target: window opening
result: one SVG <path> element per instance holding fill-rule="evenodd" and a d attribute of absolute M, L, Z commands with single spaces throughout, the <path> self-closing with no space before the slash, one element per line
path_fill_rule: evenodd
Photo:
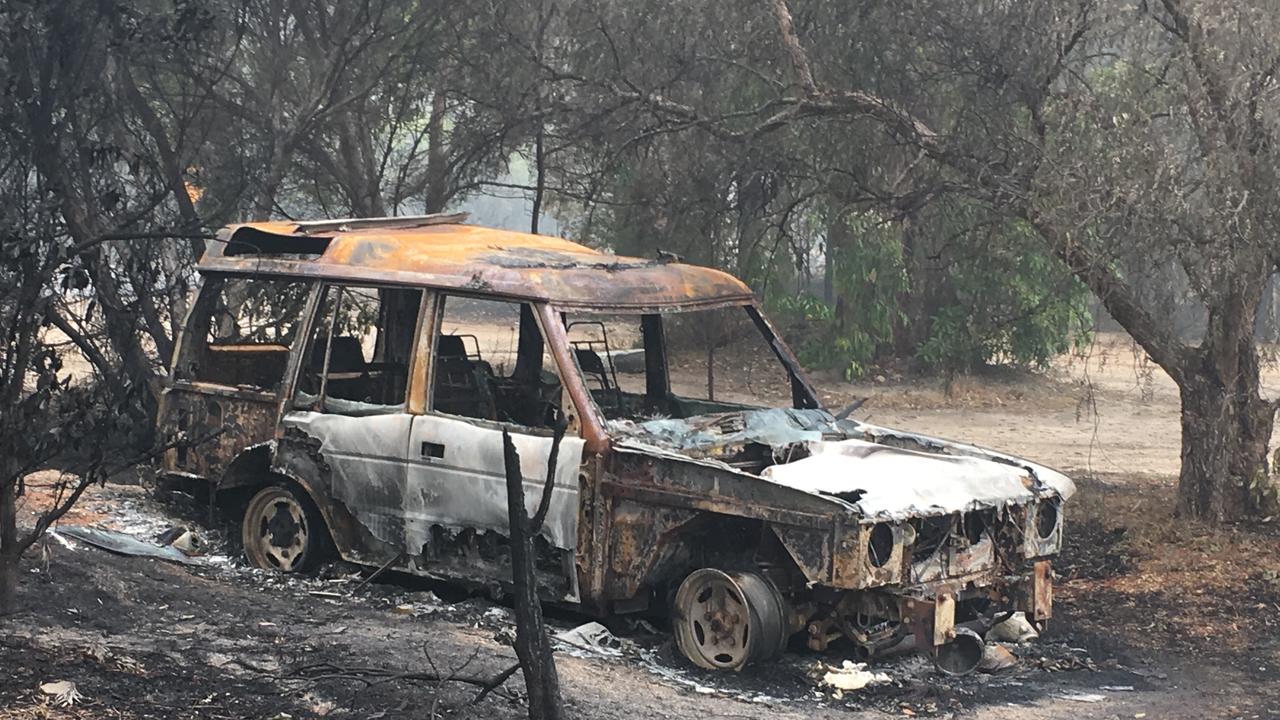
<path fill-rule="evenodd" d="M 682 418 L 749 407 L 790 407 L 793 403 L 791 376 L 752 317 L 743 306 L 644 315 L 580 313 L 566 317 L 566 329 L 583 382 L 606 419 Z"/>
<path fill-rule="evenodd" d="M 299 378 L 295 407 L 331 413 L 355 415 L 403 412 L 409 364 L 422 294 L 421 290 L 330 286 L 325 288 Z"/>
<path fill-rule="evenodd" d="M 562 387 L 530 304 L 456 296 L 443 296 L 440 323 L 432 363 L 431 408 L 438 412 L 485 420 L 514 423 L 530 427 L 553 427 L 561 414 Z"/>
<path fill-rule="evenodd" d="M 197 303 L 188 332 L 192 338 L 191 347 L 184 350 L 175 367 L 177 378 L 230 386 L 274 391 L 282 384 L 291 347 L 301 326 L 303 312 L 314 284 L 310 281 L 274 278 L 224 278 L 213 278 L 206 283 Z"/>

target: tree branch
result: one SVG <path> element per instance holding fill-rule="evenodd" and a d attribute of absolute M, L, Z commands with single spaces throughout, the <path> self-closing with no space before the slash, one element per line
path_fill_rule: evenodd
<path fill-rule="evenodd" d="M 794 28 L 793 19 L 786 0 L 770 0 L 771 8 L 777 21 L 779 32 L 784 48 L 787 52 L 790 62 L 800 84 L 806 95 L 810 97 L 817 96 L 819 92 L 808 56 L 801 43 Z"/>

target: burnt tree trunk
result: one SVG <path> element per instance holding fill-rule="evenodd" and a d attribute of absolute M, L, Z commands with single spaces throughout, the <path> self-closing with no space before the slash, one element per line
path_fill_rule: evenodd
<path fill-rule="evenodd" d="M 1179 486 L 1179 511 L 1185 515 L 1213 522 L 1243 518 L 1268 512 L 1257 491 L 1268 483 L 1268 445 L 1272 434 L 1276 403 L 1261 397 L 1258 358 L 1253 346 L 1251 328 L 1248 324 L 1231 348 L 1222 350 L 1207 344 L 1192 352 L 1191 365 L 1180 379 L 1182 446 Z"/>
<path fill-rule="evenodd" d="M 11 614 L 16 608 L 16 592 L 19 557 L 17 543 L 16 483 L 6 483 L 0 486 L 0 616 Z"/>
<path fill-rule="evenodd" d="M 520 458 L 509 435 L 504 429 L 503 436 L 505 473 L 507 486 L 514 606 L 517 627 L 515 649 L 522 668 L 529 702 L 529 717 L 533 720 L 560 720 L 562 714 L 557 671 L 538 596 L 534 564 L 533 538 L 539 531 L 548 509 L 554 482 L 556 459 L 564 430 L 561 426 L 556 432 L 549 458 L 547 476 L 539 506 L 533 518 L 527 517 Z"/>

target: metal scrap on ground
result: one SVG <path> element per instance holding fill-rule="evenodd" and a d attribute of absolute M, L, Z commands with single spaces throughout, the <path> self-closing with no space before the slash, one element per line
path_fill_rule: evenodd
<path fill-rule="evenodd" d="M 171 545 L 159 545 L 143 541 L 121 532 L 77 526 L 64 526 L 50 532 L 59 535 L 68 537 L 105 550 L 119 554 L 133 556 L 148 557 L 190 565 L 202 564 L 204 561 L 197 557 L 190 556 Z"/>

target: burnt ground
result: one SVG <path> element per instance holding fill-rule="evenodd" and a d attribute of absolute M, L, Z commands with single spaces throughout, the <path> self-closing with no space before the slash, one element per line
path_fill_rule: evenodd
<path fill-rule="evenodd" d="M 477 703 L 479 686 L 426 679 L 425 674 L 489 679 L 513 663 L 511 615 L 502 604 L 410 578 L 393 577 L 362 584 L 358 569 L 339 564 L 312 578 L 286 579 L 252 570 L 226 558 L 196 567 L 122 556 L 52 537 L 27 559 L 21 584 L 22 611 L 4 620 L 0 652 L 0 718 L 431 718 L 520 718 L 525 714 L 518 675 Z M 699 672 L 678 659 L 665 636 L 644 625 L 615 626 L 625 646 L 611 657 L 564 648 L 558 658 L 569 718 L 836 718 L 893 716 L 1023 718 L 1280 717 L 1279 581 L 1280 533 L 1270 527 L 1213 531 L 1179 524 L 1164 511 L 1171 488 L 1157 484 L 1131 485 L 1104 478 L 1084 481 L 1060 570 L 1055 625 L 1040 641 L 1015 648 L 1019 666 L 999 674 L 952 678 L 938 674 L 922 657 L 907 657 L 876 664 L 893 681 L 836 697 L 814 686 L 813 667 L 819 660 L 838 666 L 842 654 L 789 653 L 777 663 L 727 675 Z M 138 488 L 109 486 L 83 507 L 79 521 L 99 521 L 122 504 L 136 514 L 154 507 Z M 84 699 L 70 707 L 54 708 L 40 683 L 73 680 Z M 551 622 L 561 630 L 585 619 L 557 613 Z"/>

